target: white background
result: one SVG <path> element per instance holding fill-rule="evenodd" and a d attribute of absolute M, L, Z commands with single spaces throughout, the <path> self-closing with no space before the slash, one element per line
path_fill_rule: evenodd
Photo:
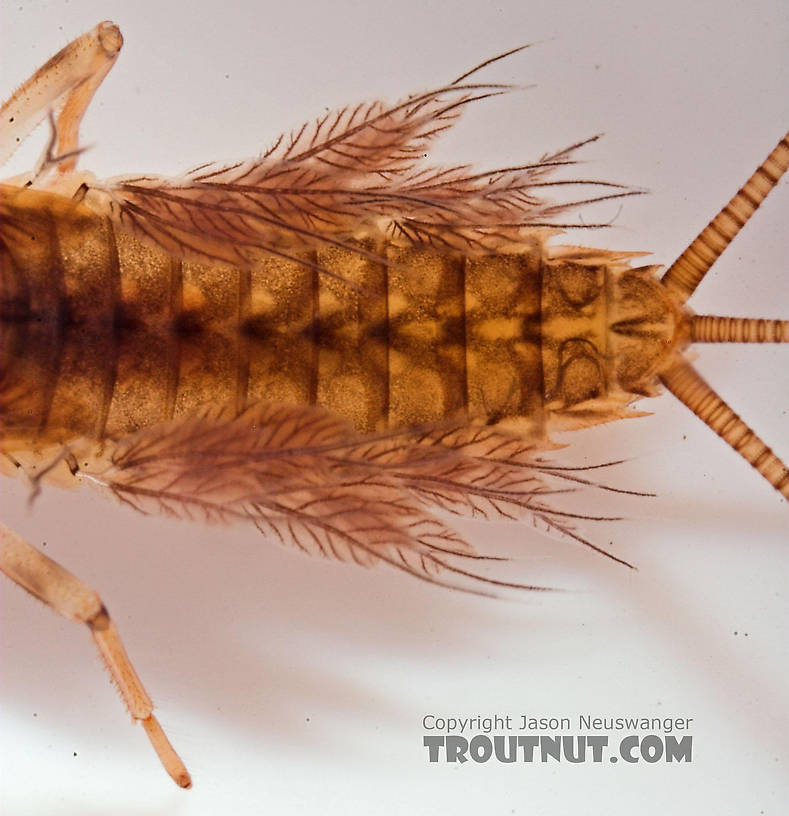
<path fill-rule="evenodd" d="M 641 403 L 656 415 L 566 436 L 568 464 L 630 457 L 606 477 L 620 487 L 657 491 L 654 501 L 601 494 L 600 510 L 630 516 L 630 522 L 587 528 L 587 534 L 638 565 L 632 573 L 571 544 L 544 540 L 528 529 L 467 523 L 462 529 L 479 544 L 517 556 L 505 577 L 569 588 L 569 592 L 492 601 L 433 588 L 396 573 L 308 560 L 249 533 L 144 519 L 87 494 L 49 491 L 28 511 L 25 484 L 3 480 L 1 518 L 101 592 L 155 701 L 163 723 L 194 775 L 195 789 L 180 792 L 162 772 L 140 728 L 132 728 L 83 630 L 59 618 L 6 582 L 2 587 L 0 807 L 8 814 L 344 814 L 348 813 L 575 814 L 781 814 L 789 808 L 789 646 L 789 516 L 786 502 L 670 396 Z M 0 78 L 4 95 L 75 35 L 106 18 L 120 24 L 125 48 L 84 123 L 83 139 L 94 146 L 82 163 L 100 176 L 139 171 L 174 173 L 206 160 L 254 155 L 279 133 L 334 106 L 378 96 L 390 99 L 450 80 L 482 59 L 531 40 L 542 44 L 491 68 L 483 77 L 538 87 L 476 106 L 434 152 L 435 162 L 473 161 L 486 168 L 533 160 L 542 153 L 602 131 L 607 137 L 585 150 L 583 174 L 650 188 L 651 194 L 594 213 L 616 224 L 606 232 L 574 233 L 570 241 L 654 252 L 654 262 L 670 262 L 774 146 L 789 125 L 789 16 L 785 2 L 658 2 L 353 2 L 36 2 L 3 0 Z M 429 713 L 462 716 L 482 714 L 686 716 L 695 719 L 693 764 L 428 765 L 420 718 Z M 691 301 L 697 311 L 788 317 L 789 185 L 784 181 Z M 788 349 L 707 347 L 699 349 L 700 370 L 784 458 L 789 460 L 789 380 Z M 32 149 L 3 174 L 26 170 L 40 149 L 43 130 Z"/>

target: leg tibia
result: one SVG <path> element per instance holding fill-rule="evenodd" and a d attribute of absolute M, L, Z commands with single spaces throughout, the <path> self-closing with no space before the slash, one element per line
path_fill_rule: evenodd
<path fill-rule="evenodd" d="M 103 659 L 133 719 L 140 721 L 168 773 L 182 787 L 191 787 L 191 780 L 185 767 L 167 739 L 153 713 L 153 705 L 127 654 L 117 630 L 98 594 L 60 565 L 37 550 L 13 531 L 0 524 L 0 570 L 21 587 L 65 617 L 87 625 Z"/>

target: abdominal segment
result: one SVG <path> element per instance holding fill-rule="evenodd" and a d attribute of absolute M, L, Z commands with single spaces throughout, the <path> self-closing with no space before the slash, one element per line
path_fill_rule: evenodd
<path fill-rule="evenodd" d="M 19 191 L 2 203 L 9 216 L 4 225 L 2 407 L 5 433 L 15 438 L 60 443 L 76 436 L 120 438 L 153 423 L 192 414 L 205 405 L 235 405 L 239 411 L 252 402 L 318 405 L 352 422 L 358 431 L 377 431 L 466 418 L 491 422 L 517 416 L 542 436 L 543 379 L 541 322 L 542 260 L 539 252 L 469 258 L 461 254 L 391 247 L 364 238 L 350 246 L 288 252 L 294 259 L 266 256 L 250 270 L 185 262 L 148 247 L 78 205 L 35 191 Z"/>

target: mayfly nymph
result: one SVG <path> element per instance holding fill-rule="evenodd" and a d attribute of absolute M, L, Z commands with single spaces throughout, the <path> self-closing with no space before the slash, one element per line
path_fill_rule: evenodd
<path fill-rule="evenodd" d="M 590 482 L 546 457 L 552 434 L 637 415 L 630 403 L 665 386 L 787 498 L 789 470 L 695 371 L 684 354 L 691 342 L 789 342 L 789 321 L 693 314 L 686 304 L 708 271 L 789 166 L 789 139 L 784 137 L 741 189 L 669 268 L 631 266 L 632 254 L 547 243 L 573 208 L 634 193 L 614 183 L 556 178 L 555 171 L 571 165 L 581 142 L 525 165 L 487 171 L 424 164 L 425 148 L 472 103 L 510 88 L 477 80 L 491 59 L 448 84 L 392 104 L 365 103 L 336 110 L 276 140 L 262 156 L 226 165 L 207 163 L 173 179 L 147 174 L 101 180 L 77 171 L 81 117 L 121 50 L 121 31 L 106 21 L 72 42 L 27 80 L 1 108 L 0 163 L 49 115 L 52 137 L 37 167 L 0 187 L 0 414 L 4 470 L 28 475 L 36 489 L 43 480 L 74 485 L 86 481 L 139 509 L 215 522 L 238 522 L 305 551 L 368 565 L 381 561 L 436 584 L 541 589 L 486 577 L 473 567 L 479 554 L 445 522 L 445 514 L 527 520 L 598 550 L 577 528 L 562 487 Z M 3 526 L 1 570 L 61 614 L 88 625 L 134 719 L 141 721 L 169 774 L 185 788 L 192 780 L 153 715 L 153 706 L 97 593 Z M 553 204 L 543 195 L 581 187 L 583 195 Z"/>

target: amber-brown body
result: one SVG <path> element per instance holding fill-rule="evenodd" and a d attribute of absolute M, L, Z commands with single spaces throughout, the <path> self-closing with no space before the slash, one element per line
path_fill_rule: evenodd
<path fill-rule="evenodd" d="M 0 166 L 47 116 L 51 136 L 38 163 L 0 189 L 0 456 L 5 470 L 28 473 L 35 493 L 43 476 L 70 485 L 87 482 L 141 511 L 217 523 L 239 523 L 300 550 L 367 566 L 382 562 L 431 583 L 485 592 L 489 588 L 545 589 L 487 574 L 480 563 L 489 560 L 445 521 L 445 515 L 524 520 L 628 564 L 584 537 L 575 521 L 598 519 L 561 502 L 577 486 L 627 493 L 547 460 L 543 453 L 555 428 L 575 428 L 627 416 L 629 403 L 662 383 L 787 498 L 789 469 L 694 370 L 681 350 L 691 342 L 788 342 L 789 321 L 694 315 L 684 306 L 724 249 L 789 167 L 789 136 L 783 138 L 740 190 L 658 281 L 654 268 L 631 269 L 626 254 L 549 245 L 550 229 L 592 223 L 564 218 L 581 206 L 638 194 L 618 184 L 556 174 L 589 139 L 520 165 L 480 171 L 469 164 L 441 166 L 428 161 L 433 140 L 456 122 L 462 108 L 512 87 L 483 81 L 477 74 L 521 47 L 485 61 L 442 87 L 410 95 L 393 104 L 373 101 L 325 112 L 252 157 L 226 164 L 209 161 L 178 176 L 128 175 L 102 180 L 75 168 L 85 148 L 79 133 L 82 118 L 124 44 L 119 27 L 106 20 L 72 41 L 23 83 L 1 107 Z M 180 787 L 191 787 L 191 776 L 155 716 L 152 704 L 99 593 L 0 523 L 0 572 L 63 616 L 86 626 L 134 721 L 139 721 L 168 774 Z"/>
<path fill-rule="evenodd" d="M 10 239 L 2 252 L 2 414 L 5 450 L 65 442 L 76 437 L 120 438 L 151 423 L 193 413 L 203 405 L 256 403 L 316 404 L 347 418 L 361 431 L 410 426 L 465 416 L 490 422 L 515 421 L 522 431 L 539 438 L 571 416 L 584 425 L 610 418 L 607 413 L 650 386 L 656 368 L 679 340 L 679 313 L 647 271 L 634 271 L 621 262 L 567 251 L 555 258 L 537 238 L 528 251 L 471 258 L 460 254 L 390 247 L 364 239 L 358 245 L 388 259 L 388 266 L 342 247 L 303 252 L 304 257 L 345 279 L 346 283 L 292 261 L 264 256 L 252 271 L 188 263 L 143 245 L 82 205 L 50 193 L 4 187 L 2 198 Z"/>

